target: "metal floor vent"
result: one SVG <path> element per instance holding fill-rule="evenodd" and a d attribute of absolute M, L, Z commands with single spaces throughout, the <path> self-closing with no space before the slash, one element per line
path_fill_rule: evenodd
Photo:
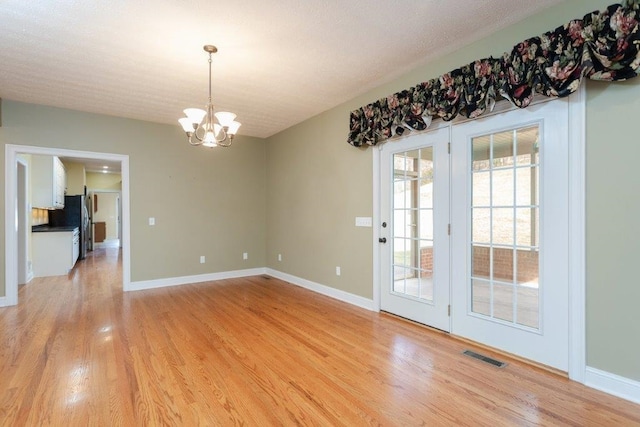
<path fill-rule="evenodd" d="M 507 364 L 507 363 L 485 356 L 469 350 L 464 350 L 463 354 L 474 358 L 482 361 L 486 363 L 490 364 L 499 368 L 503 368 L 508 365 Z"/>

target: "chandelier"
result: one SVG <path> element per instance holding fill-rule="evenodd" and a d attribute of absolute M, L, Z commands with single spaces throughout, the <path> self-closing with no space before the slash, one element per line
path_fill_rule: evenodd
<path fill-rule="evenodd" d="M 231 146 L 233 139 L 241 124 L 235 120 L 236 114 L 228 112 L 220 112 L 214 113 L 214 106 L 212 101 L 211 88 L 211 72 L 212 54 L 217 52 L 217 48 L 212 45 L 206 45 L 202 48 L 209 54 L 209 93 L 208 102 L 204 110 L 196 108 L 188 108 L 183 111 L 187 117 L 178 120 L 186 133 L 190 144 L 196 146 L 201 145 L 207 147 L 217 147 L 215 146 L 227 147 Z"/>

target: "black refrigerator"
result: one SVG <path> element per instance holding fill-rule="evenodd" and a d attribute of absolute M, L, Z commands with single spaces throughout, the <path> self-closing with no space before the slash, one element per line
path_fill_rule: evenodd
<path fill-rule="evenodd" d="M 70 226 L 79 227 L 80 235 L 80 252 L 79 259 L 85 259 L 89 245 L 90 234 L 89 226 L 90 228 L 89 214 L 85 200 L 86 196 L 82 195 L 76 195 L 74 196 L 65 196 L 65 204 L 64 209 L 59 210 L 49 211 L 49 226 Z"/>

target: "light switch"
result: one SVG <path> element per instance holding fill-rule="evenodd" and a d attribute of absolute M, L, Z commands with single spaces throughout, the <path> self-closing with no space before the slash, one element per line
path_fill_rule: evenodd
<path fill-rule="evenodd" d="M 372 218 L 370 217 L 356 217 L 355 220 L 355 225 L 358 227 L 372 227 Z"/>
<path fill-rule="evenodd" d="M 155 218 L 153 217 L 149 217 L 148 222 L 150 226 L 154 226 L 155 224 Z"/>

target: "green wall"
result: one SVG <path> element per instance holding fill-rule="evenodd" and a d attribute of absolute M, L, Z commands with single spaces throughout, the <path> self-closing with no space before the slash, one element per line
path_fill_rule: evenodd
<path fill-rule="evenodd" d="M 605 9 L 611 2 L 599 0 L 569 0 L 534 17 L 414 70 L 404 76 L 278 134 L 268 139 L 267 264 L 274 269 L 372 299 L 372 229 L 354 227 L 354 216 L 372 216 L 372 150 L 354 149 L 346 143 L 350 111 L 375 100 L 442 74 L 479 58 L 500 55 L 522 40 L 545 32 L 591 11 Z M 636 356 L 640 351 L 640 324 L 636 307 L 640 292 L 633 257 L 640 253 L 640 231 L 637 219 L 640 215 L 640 201 L 633 177 L 636 159 L 640 158 L 640 144 L 636 143 L 637 133 L 631 114 L 640 107 L 640 81 L 619 84 L 588 83 L 587 120 L 587 365 L 640 381 L 640 364 Z M 342 276 L 335 276 L 335 266 L 341 266 Z M 284 261 L 277 261 L 277 254 L 282 254 Z"/>
<path fill-rule="evenodd" d="M 131 280 L 138 281 L 194 275 L 260 267 L 265 265 L 266 148 L 262 139 L 238 136 L 232 149 L 191 147 L 179 126 L 152 123 L 3 100 L 0 133 L 2 172 L 4 176 L 5 144 L 38 146 L 129 155 L 130 174 Z M 1 271 L 2 283 L 0 295 L 5 293 L 4 219 L 5 207 L 0 210 Z M 156 217 L 156 226 L 148 226 L 148 217 Z M 207 262 L 200 265 L 199 256 L 205 254 Z M 249 260 L 243 261 L 242 252 L 249 252 Z M 4 185 L 0 198 L 4 206 Z"/>
<path fill-rule="evenodd" d="M 122 190 L 122 178 L 120 173 L 107 173 L 107 174 L 96 172 L 86 172 L 86 181 L 87 191 L 98 190 L 103 190 L 118 191 Z"/>
<path fill-rule="evenodd" d="M 639 134 L 635 114 L 640 108 L 640 78 L 628 82 L 612 84 L 596 82 L 588 83 L 587 122 L 587 209 L 586 275 L 587 279 L 587 361 L 589 366 L 617 374 L 640 381 L 640 315 L 636 304 L 640 301 L 640 281 L 636 268 L 640 251 L 640 194 L 637 177 L 640 154 Z"/>

